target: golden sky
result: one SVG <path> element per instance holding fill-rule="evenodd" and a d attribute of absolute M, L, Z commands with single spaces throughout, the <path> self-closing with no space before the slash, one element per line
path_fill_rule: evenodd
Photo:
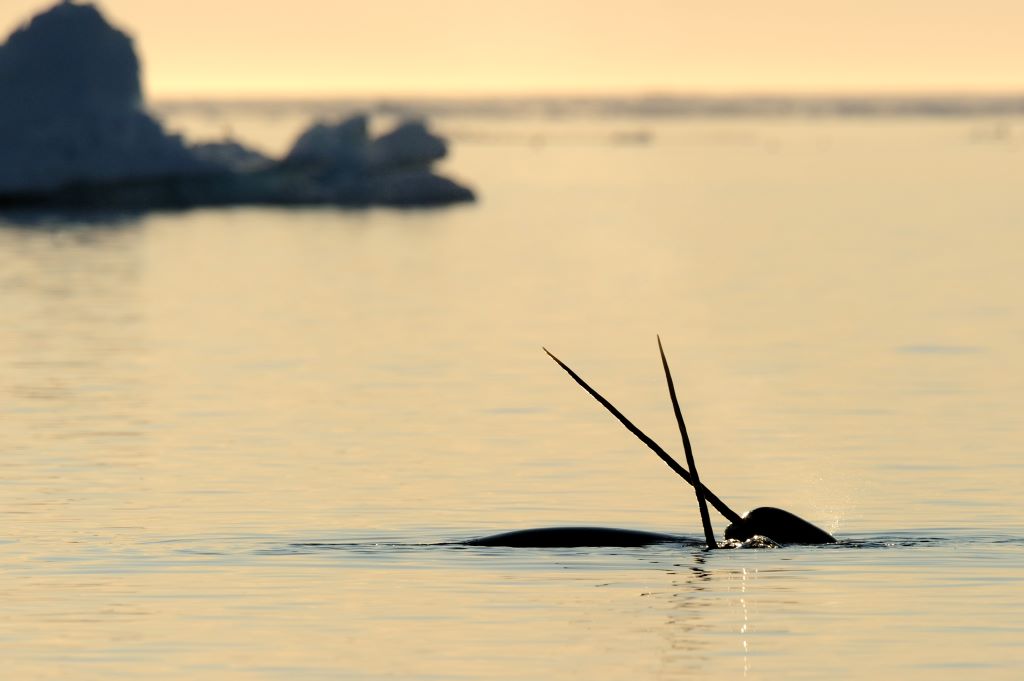
<path fill-rule="evenodd" d="M 189 96 L 301 95 L 677 92 L 759 92 L 1024 91 L 1024 0 L 734 0 L 727 2 L 680 0 L 362 0 L 248 0 L 102 0 L 98 4 L 113 23 L 133 35 L 142 57 L 147 94 L 157 97 Z M 53 1 L 1 0 L 0 28 L 5 34 Z"/>

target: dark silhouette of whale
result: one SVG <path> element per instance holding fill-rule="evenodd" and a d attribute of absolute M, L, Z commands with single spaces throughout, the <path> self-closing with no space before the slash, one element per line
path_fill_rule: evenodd
<path fill-rule="evenodd" d="M 616 547 L 637 547 L 671 543 L 693 543 L 694 539 L 679 535 L 631 529 L 595 527 L 549 527 L 505 532 L 469 540 L 461 543 L 473 546 L 494 546 L 527 548 Z M 779 545 L 810 545 L 835 543 L 836 539 L 831 534 L 796 515 L 782 509 L 771 507 L 759 507 L 750 511 L 738 521 L 727 526 L 724 533 L 725 539 L 740 542 L 766 538 Z"/>
<path fill-rule="evenodd" d="M 628 529 L 593 527 L 550 527 L 512 531 L 469 540 L 462 543 L 477 546 L 534 547 L 544 548 L 605 546 L 610 547 L 635 547 L 666 543 L 675 543 L 691 541 L 685 537 L 662 533 Z"/>
<path fill-rule="evenodd" d="M 756 536 L 768 537 L 779 544 L 818 544 L 835 543 L 835 538 L 826 531 L 795 515 L 782 509 L 771 507 L 759 507 L 750 511 L 738 521 L 733 522 L 725 530 L 725 538 L 744 542 Z"/>
<path fill-rule="evenodd" d="M 656 454 L 675 472 L 695 489 L 708 549 L 717 548 L 704 500 L 715 507 L 730 523 L 724 532 L 726 540 L 737 543 L 753 541 L 753 545 L 763 546 L 793 544 L 825 544 L 837 541 L 831 534 L 790 512 L 772 507 L 758 507 L 741 516 L 701 483 L 697 474 L 689 439 L 678 403 L 670 371 L 659 338 L 658 344 L 673 406 L 684 445 L 689 471 L 682 466 L 564 363 L 545 348 L 546 353 L 583 388 Z M 473 539 L 462 543 L 477 546 L 532 547 L 632 547 L 692 541 L 678 535 L 627 529 L 592 527 L 553 527 L 512 531 Z"/>

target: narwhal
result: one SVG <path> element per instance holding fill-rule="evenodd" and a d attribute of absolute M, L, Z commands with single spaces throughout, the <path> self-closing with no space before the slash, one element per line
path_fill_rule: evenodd
<path fill-rule="evenodd" d="M 760 546 L 795 544 L 825 544 L 837 541 L 831 534 L 794 514 L 775 507 L 758 507 L 741 516 L 700 482 L 684 420 L 681 413 L 668 363 L 659 336 L 658 346 L 671 400 L 683 443 L 688 468 L 681 465 L 659 445 L 642 431 L 567 365 L 545 348 L 545 352 L 576 382 L 612 414 L 623 426 L 637 437 L 676 473 L 693 487 L 698 501 L 707 549 L 719 548 L 710 521 L 707 505 L 711 505 L 730 522 L 723 533 L 729 545 L 741 545 L 745 542 Z M 628 529 L 593 527 L 552 527 L 513 531 L 482 537 L 464 542 L 469 545 L 519 547 L 570 547 L 593 546 L 632 547 L 681 541 L 682 537 L 670 534 Z"/>

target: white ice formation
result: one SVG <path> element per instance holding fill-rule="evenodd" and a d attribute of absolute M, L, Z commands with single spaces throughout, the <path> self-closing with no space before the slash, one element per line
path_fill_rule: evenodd
<path fill-rule="evenodd" d="M 39 204 L 131 205 L 140 208 L 152 206 L 246 203 L 315 203 L 424 205 L 473 200 L 472 191 L 430 172 L 430 164 L 446 154 L 446 144 L 418 122 L 405 123 L 377 140 L 369 137 L 367 117 L 357 116 L 337 124 L 318 123 L 302 134 L 287 157 L 276 162 L 232 140 L 187 146 L 178 135 L 168 134 L 143 108 L 139 63 L 130 37 L 110 25 L 93 5 L 65 0 L 32 18 L 0 45 L 0 206 Z"/>
<path fill-rule="evenodd" d="M 93 6 L 62 2 L 15 31 L 0 50 L 0 193 L 42 193 L 75 183 L 96 183 L 200 172 L 204 165 L 189 153 L 179 137 L 165 134 L 160 125 L 141 109 L 139 66 L 129 37 L 110 26 Z"/>

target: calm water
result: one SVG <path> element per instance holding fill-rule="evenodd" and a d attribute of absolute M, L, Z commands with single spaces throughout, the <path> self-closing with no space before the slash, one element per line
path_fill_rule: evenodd
<path fill-rule="evenodd" d="M 1024 182 L 1024 122 L 969 119 L 864 121 L 478 118 L 449 116 L 437 123 L 456 143 L 445 170 L 477 187 L 479 204 L 431 211 L 238 208 L 72 220 L 9 215 L 0 227 L 0 508 L 1 638 L 6 677 L 21 679 L 441 679 L 922 678 L 1020 678 L 1024 665 L 1024 351 Z M 657 357 L 655 332 L 665 339 L 704 480 L 735 508 L 779 504 L 836 532 L 840 546 L 706 552 L 689 543 L 641 549 L 494 549 L 443 544 L 494 531 L 559 524 L 610 525 L 702 535 L 691 491 L 542 355 L 542 344 L 560 355 L 670 451 L 681 451 Z M 225 129 L 274 152 L 282 150 L 310 113 L 213 108 L 172 111 L 170 123 L 196 137 Z"/>

